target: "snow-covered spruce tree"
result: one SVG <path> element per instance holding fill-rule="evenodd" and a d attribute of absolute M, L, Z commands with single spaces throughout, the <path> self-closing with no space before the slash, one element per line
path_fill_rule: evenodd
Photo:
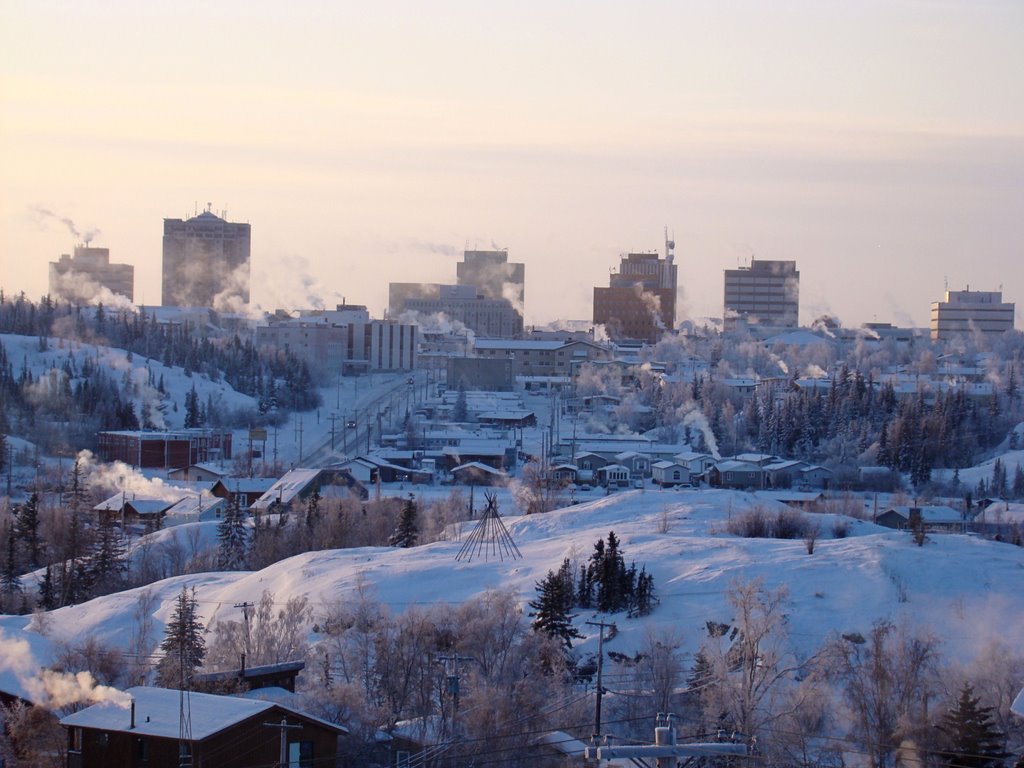
<path fill-rule="evenodd" d="M 123 585 L 128 566 L 126 559 L 127 546 L 123 535 L 111 514 L 103 514 L 100 519 L 96 535 L 88 556 L 87 569 L 93 595 L 104 594 L 119 590 Z"/>
<path fill-rule="evenodd" d="M 16 511 L 15 531 L 25 550 L 26 563 L 29 568 L 37 568 L 40 564 L 40 549 L 38 501 L 37 493 L 32 493 L 29 497 Z"/>
<path fill-rule="evenodd" d="M 240 507 L 239 497 L 235 495 L 229 505 L 217 527 L 218 549 L 218 568 L 222 570 L 240 570 L 244 568 L 246 559 L 248 544 L 248 533 L 245 523 L 244 514 Z"/>
<path fill-rule="evenodd" d="M 1005 738 L 995 724 L 993 715 L 994 707 L 981 705 L 980 698 L 974 695 L 973 687 L 966 683 L 961 689 L 958 699 L 942 720 L 941 730 L 948 740 L 948 747 L 941 752 L 949 768 L 981 768 L 1000 763 L 1008 755 L 1004 748 Z"/>
<path fill-rule="evenodd" d="M 416 545 L 419 533 L 417 508 L 415 502 L 410 498 L 404 504 L 396 529 L 389 539 L 389 546 L 404 548 L 412 547 Z"/>
<path fill-rule="evenodd" d="M 533 631 L 558 639 L 566 649 L 571 649 L 573 639 L 583 638 L 571 621 L 575 617 L 568 612 L 573 600 L 571 590 L 567 595 L 564 575 L 549 570 L 545 578 L 535 584 L 538 594 L 535 600 L 528 602 L 533 611 L 529 614 L 533 619 L 532 625 Z"/>
<path fill-rule="evenodd" d="M 176 605 L 170 621 L 165 628 L 165 635 L 160 647 L 164 655 L 157 664 L 157 684 L 163 687 L 181 689 L 181 686 L 190 687 L 190 678 L 202 666 L 206 653 L 205 641 L 203 635 L 204 627 L 198 616 L 198 604 L 194 588 L 190 591 L 184 586 L 176 601 Z"/>
<path fill-rule="evenodd" d="M 22 587 L 17 564 L 14 525 L 8 524 L 7 529 L 5 553 L 2 570 L 0 568 L 0 592 L 2 592 L 2 602 L 8 612 L 13 612 L 13 600 L 16 595 L 20 595 Z"/>

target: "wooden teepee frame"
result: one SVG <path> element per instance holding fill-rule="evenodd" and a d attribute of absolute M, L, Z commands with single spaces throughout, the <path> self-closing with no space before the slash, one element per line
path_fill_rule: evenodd
<path fill-rule="evenodd" d="M 468 537 L 456 556 L 457 561 L 471 562 L 474 557 L 482 556 L 485 561 L 494 555 L 501 561 L 507 558 L 520 560 L 523 556 L 503 522 L 499 514 L 496 493 L 485 493 L 486 506 L 476 527 Z"/>

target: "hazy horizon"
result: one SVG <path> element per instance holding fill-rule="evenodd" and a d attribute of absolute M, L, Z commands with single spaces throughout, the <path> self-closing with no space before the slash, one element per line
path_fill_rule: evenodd
<path fill-rule="evenodd" d="M 72 219 L 79 230 L 100 229 L 92 244 L 110 248 L 112 261 L 136 265 L 135 301 L 159 304 L 162 219 L 189 216 L 207 205 L 252 225 L 252 298 L 263 309 L 348 300 L 382 313 L 390 281 L 455 282 L 455 264 L 465 248 L 508 248 L 510 260 L 526 263 L 526 324 L 591 317 L 592 290 L 627 251 L 663 250 L 665 225 L 675 237 L 680 289 L 677 318 L 722 316 L 722 270 L 756 259 L 795 259 L 801 274 L 801 323 L 830 312 L 850 326 L 871 320 L 927 326 L 929 306 L 948 289 L 1003 290 L 1004 299 L 1024 306 L 1024 92 L 1023 5 L 1012 2 L 863 2 L 840 5 L 794 0 L 772 5 L 748 0 L 723 8 L 711 2 L 500 4 L 398 2 L 378 9 L 352 3 L 178 3 L 172 8 L 111 1 L 100 8 L 53 2 L 8 2 L 0 13 L 0 164 L 0 287 L 38 297 L 47 291 L 48 265 L 76 244 L 60 217 Z"/>

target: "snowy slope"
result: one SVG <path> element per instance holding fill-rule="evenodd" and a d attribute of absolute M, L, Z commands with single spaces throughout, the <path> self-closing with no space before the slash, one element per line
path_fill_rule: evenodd
<path fill-rule="evenodd" d="M 725 595 L 734 579 L 763 578 L 767 587 L 785 586 L 789 590 L 788 631 L 797 652 L 812 653 L 832 632 L 868 632 L 873 622 L 882 618 L 930 630 L 941 638 L 946 658 L 967 660 L 995 636 L 1018 648 L 1024 641 L 1024 592 L 1018 588 L 1024 568 L 1024 549 L 968 536 L 935 535 L 922 547 L 915 546 L 908 535 L 851 519 L 849 538 L 829 539 L 832 515 L 820 515 L 823 532 L 814 555 L 808 555 L 803 541 L 741 539 L 724 532 L 728 517 L 748 507 L 754 499 L 738 491 L 629 491 L 544 515 L 505 519 L 523 555 L 523 560 L 455 562 L 460 541 L 441 542 L 410 549 L 369 548 L 305 553 L 255 573 L 218 573 L 181 576 L 148 586 L 159 601 L 153 611 L 155 639 L 159 639 L 182 585 L 194 586 L 207 626 L 222 618 L 239 619 L 235 603 L 258 600 L 263 590 L 272 590 L 278 602 L 304 594 L 320 618 L 334 602 L 347 599 L 361 578 L 371 585 L 376 598 L 398 613 L 410 606 L 461 602 L 491 587 L 515 589 L 523 605 L 535 596 L 534 584 L 565 558 L 585 560 L 596 542 L 613 529 L 622 541 L 624 556 L 651 571 L 661 603 L 649 617 L 635 620 L 616 615 L 620 630 L 610 649 L 629 653 L 641 644 L 648 628 L 682 633 L 684 649 L 692 653 L 701 643 L 705 620 L 730 621 Z M 31 629 L 30 617 L 0 617 L 0 687 L 24 690 L 31 670 L 50 662 L 57 644 L 91 637 L 124 648 L 137 625 L 133 616 L 141 590 L 134 590 L 50 612 L 46 638 Z M 583 652 L 592 651 L 597 639 L 593 634 L 576 646 Z M 591 614 L 580 614 L 576 622 L 581 625 Z"/>
<path fill-rule="evenodd" d="M 202 373 L 186 376 L 182 367 L 166 367 L 158 360 L 135 355 L 131 357 L 122 349 L 59 338 L 45 339 L 45 349 L 41 351 L 38 337 L 0 334 L 0 338 L 17 377 L 26 366 L 36 380 L 53 370 L 61 371 L 67 360 L 72 359 L 75 371 L 80 371 L 87 357 L 94 363 L 106 368 L 116 383 L 126 382 L 138 414 L 143 403 L 150 402 L 157 406 L 154 411 L 163 422 L 156 425 L 161 428 L 175 429 L 183 427 L 185 415 L 184 404 L 185 396 L 194 385 L 201 405 L 211 398 L 224 410 L 255 407 L 255 399 L 238 392 L 223 380 L 214 382 Z M 162 395 L 155 387 L 163 377 L 166 395 Z M 122 384 L 122 396 L 127 387 Z"/>

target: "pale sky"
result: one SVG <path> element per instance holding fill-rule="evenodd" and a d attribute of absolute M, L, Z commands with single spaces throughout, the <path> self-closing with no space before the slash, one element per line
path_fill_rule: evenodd
<path fill-rule="evenodd" d="M 526 262 L 526 323 L 590 318 L 592 293 L 625 251 L 662 249 L 664 226 L 674 231 L 681 289 L 679 318 L 722 315 L 722 271 L 750 259 L 796 259 L 801 275 L 801 322 L 831 311 L 849 326 L 872 320 L 927 325 L 930 302 L 949 289 L 999 290 L 1024 313 L 1024 5 L 1020 0 L 791 0 L 719 2 L 290 2 L 67 2 L 0 0 L 0 287 L 38 297 L 47 290 L 47 264 L 74 246 L 75 238 L 40 207 L 99 233 L 92 244 L 110 248 L 112 260 L 136 265 L 136 301 L 159 303 L 162 218 L 187 216 L 206 203 L 252 225 L 253 301 L 268 309 L 346 300 L 383 311 L 389 281 L 455 282 L 455 265 L 464 247 L 507 247 L 511 260 Z"/>

